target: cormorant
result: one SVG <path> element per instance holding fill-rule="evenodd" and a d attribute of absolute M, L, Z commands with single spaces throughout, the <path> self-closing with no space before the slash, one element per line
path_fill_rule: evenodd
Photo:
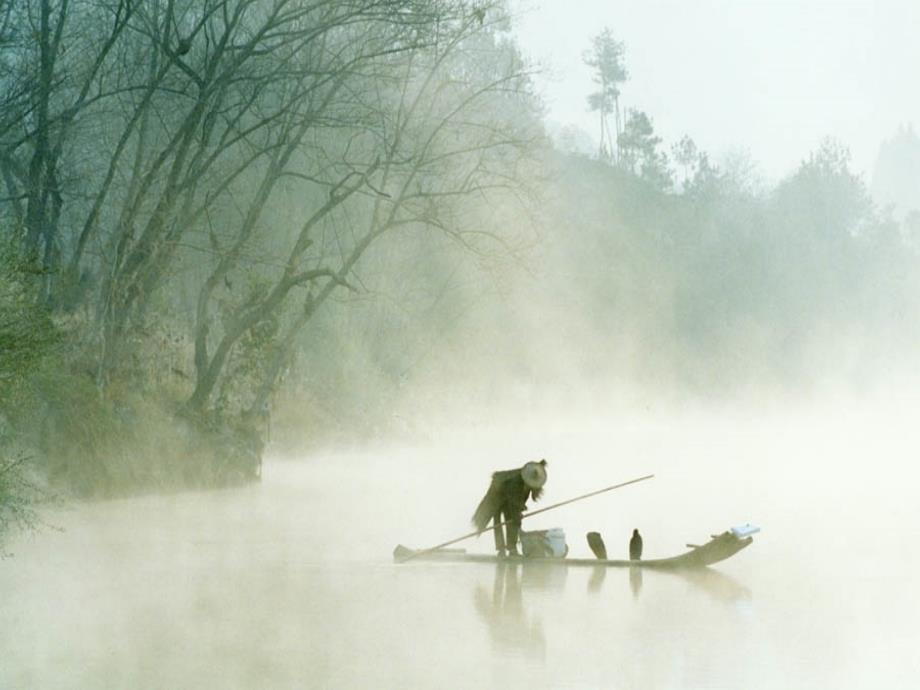
<path fill-rule="evenodd" d="M 606 560 L 607 558 L 607 553 L 605 545 L 601 535 L 597 532 L 589 532 L 586 536 L 589 547 L 596 557 L 597 559 Z"/>
<path fill-rule="evenodd" d="M 641 560 L 643 545 L 643 540 L 637 529 L 634 529 L 629 544 L 629 560 Z"/>

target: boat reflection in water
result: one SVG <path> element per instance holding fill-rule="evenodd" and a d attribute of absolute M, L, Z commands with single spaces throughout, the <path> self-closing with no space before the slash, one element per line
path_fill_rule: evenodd
<path fill-rule="evenodd" d="M 708 568 L 689 570 L 680 574 L 695 588 L 704 592 L 715 600 L 726 603 L 737 604 L 744 602 L 749 602 L 752 598 L 752 592 L 747 586 L 742 584 L 732 577 L 720 571 Z"/>
<path fill-rule="evenodd" d="M 588 591 L 592 593 L 596 593 L 602 590 L 607 574 L 608 568 L 601 566 L 596 566 L 593 570 L 588 583 Z"/>
<path fill-rule="evenodd" d="M 495 563 L 492 590 L 482 584 L 477 584 L 474 591 L 474 604 L 476 612 L 487 627 L 493 646 L 501 652 L 517 654 L 537 659 L 545 659 L 547 645 L 542 620 L 528 608 L 528 599 L 543 596 L 548 593 L 563 595 L 569 569 L 527 559 Z M 638 600 L 642 593 L 645 577 L 654 582 L 656 578 L 679 579 L 687 583 L 692 589 L 701 591 L 716 601 L 745 608 L 751 600 L 751 591 L 728 574 L 709 568 L 680 568 L 647 572 L 641 567 L 628 567 L 628 586 L 633 599 Z M 611 602 L 618 593 L 608 588 L 624 586 L 622 570 L 615 570 L 609 577 L 610 567 L 596 566 L 587 581 L 587 590 L 590 596 L 612 595 Z"/>
<path fill-rule="evenodd" d="M 553 567 L 543 562 L 531 562 L 520 560 L 512 562 L 501 562 L 495 565 L 495 584 L 493 590 L 493 608 L 512 592 L 518 605 L 522 605 L 521 588 L 546 591 L 563 591 L 568 570 L 564 568 Z M 725 603 L 738 603 L 750 601 L 752 595 L 750 589 L 725 573 L 711 568 L 679 568 L 653 571 L 652 576 L 669 578 L 678 577 L 696 589 L 705 593 L 715 600 Z M 610 568 L 600 565 L 593 568 L 587 584 L 587 591 L 592 594 L 603 593 Z M 638 598 L 642 592 L 645 569 L 641 567 L 628 567 L 629 588 L 634 598 Z"/>
<path fill-rule="evenodd" d="M 658 570 L 650 572 L 649 577 L 679 577 L 696 589 L 703 591 L 714 599 L 726 603 L 735 603 L 751 601 L 751 591 L 729 575 L 710 568 L 688 568 L 684 569 Z M 603 592 L 610 567 L 598 566 L 593 569 L 586 588 L 591 595 Z M 639 567 L 628 567 L 629 588 L 634 599 L 638 599 L 642 591 L 646 569 Z"/>

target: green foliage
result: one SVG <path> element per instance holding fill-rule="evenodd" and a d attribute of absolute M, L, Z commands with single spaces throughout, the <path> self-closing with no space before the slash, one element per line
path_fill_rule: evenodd
<path fill-rule="evenodd" d="M 583 325 L 577 316 L 563 330 L 588 333 L 583 340 L 608 343 L 601 358 L 584 353 L 583 371 L 624 376 L 631 385 L 651 385 L 655 391 L 689 391 L 717 396 L 751 387 L 763 390 L 806 387 L 831 375 L 845 382 L 871 379 L 891 357 L 913 362 L 915 339 L 920 330 L 920 265 L 910 222 L 899 225 L 877 211 L 860 177 L 851 171 L 847 149 L 828 140 L 774 189 L 764 190 L 748 160 L 736 156 L 719 169 L 685 139 L 674 158 L 685 168 L 679 194 L 645 182 L 636 170 L 615 169 L 576 157 L 560 158 L 550 225 L 561 229 L 547 239 L 551 246 L 542 274 L 566 278 L 549 289 L 567 295 L 588 317 Z M 659 145 L 650 126 L 636 129 L 650 145 Z"/>
<path fill-rule="evenodd" d="M 618 139 L 618 144 L 620 155 L 619 162 L 620 166 L 649 183 L 657 189 L 664 191 L 669 190 L 673 183 L 667 154 L 660 150 L 662 139 L 656 135 L 651 118 L 644 112 L 630 109 L 623 130 Z"/>
<path fill-rule="evenodd" d="M 46 497 L 27 473 L 27 457 L 19 454 L 11 458 L 0 456 L 0 557 L 6 556 L 5 545 L 9 535 L 17 531 L 35 529 L 42 523 L 35 505 Z"/>
<path fill-rule="evenodd" d="M 583 57 L 585 64 L 592 68 L 592 79 L 598 85 L 599 89 L 588 96 L 589 108 L 593 111 L 599 111 L 609 113 L 613 111 L 620 93 L 619 86 L 628 79 L 628 73 L 624 63 L 625 48 L 623 43 L 616 40 L 609 28 L 605 28 L 601 33 L 593 38 L 591 48 Z"/>
<path fill-rule="evenodd" d="M 35 285 L 55 317 L 29 300 L 11 299 L 0 347 L 10 346 L 0 366 L 0 385 L 16 380 L 22 395 L 9 414 L 52 483 L 84 495 L 114 495 L 132 488 L 200 484 L 249 473 L 258 440 L 250 419 L 280 382 L 303 327 L 318 309 L 337 312 L 344 291 L 368 293 L 408 250 L 398 244 L 390 262 L 373 259 L 378 242 L 390 233 L 419 232 L 447 237 L 435 250 L 457 246 L 482 261 L 518 250 L 519 224 L 485 225 L 471 219 L 467 198 L 492 207 L 524 193 L 520 181 L 542 134 L 528 70 L 511 38 L 506 0 L 468 2 L 433 0 L 358 0 L 346 3 L 284 2 L 268 12 L 258 0 L 231 1 L 233 12 L 199 12 L 193 1 L 149 5 L 130 3 L 113 13 L 87 3 L 42 5 L 48 19 L 35 34 L 47 68 L 36 74 L 35 63 L 16 63 L 8 81 L 24 85 L 0 105 L 10 136 L 0 143 L 0 162 L 7 191 L 0 213 L 24 225 L 18 240 L 43 263 Z M 322 366 L 342 371 L 354 390 L 362 383 L 333 350 Z M 65 329 L 60 351 L 48 351 L 54 319 Z M 116 91 L 95 88 L 100 82 L 120 84 Z M 221 458 L 243 458 L 230 469 Z"/>
<path fill-rule="evenodd" d="M 782 181 L 775 191 L 773 205 L 778 215 L 786 215 L 789 233 L 819 235 L 828 240 L 854 237 L 876 221 L 872 199 L 863 181 L 849 169 L 850 152 L 839 143 L 828 139 L 802 163 L 794 174 Z"/>
<path fill-rule="evenodd" d="M 33 528 L 40 522 L 34 505 L 43 495 L 27 469 L 27 458 L 21 450 L 21 430 L 29 420 L 24 419 L 23 412 L 28 406 L 28 390 L 31 379 L 60 344 L 61 334 L 54 325 L 47 310 L 37 303 L 34 289 L 35 279 L 29 263 L 23 260 L 14 247 L 4 243 L 0 248 L 0 555 L 7 536 L 14 530 Z"/>
<path fill-rule="evenodd" d="M 35 275 L 30 263 L 23 259 L 16 248 L 7 242 L 0 245 L 0 385 L 7 393 L 0 398 L 0 408 L 14 404 L 16 392 L 22 384 L 60 342 L 61 334 L 53 324 L 49 311 L 38 303 L 35 288 Z"/>
<path fill-rule="evenodd" d="M 251 477 L 256 462 L 248 449 L 254 442 L 249 430 L 181 418 L 174 402 L 188 391 L 188 382 L 177 366 L 187 359 L 186 342 L 164 323 L 133 334 L 129 359 L 121 378 L 111 382 L 104 396 L 96 384 L 94 360 L 86 355 L 86 325 L 75 317 L 55 317 L 35 297 L 39 284 L 29 262 L 23 261 L 15 249 L 6 245 L 0 257 L 0 490 L 0 542 L 14 530 L 33 528 L 41 524 L 38 507 L 58 494 L 72 496 L 115 496 L 143 488 L 167 490 L 192 486 L 212 486 Z M 262 327 L 255 330 L 251 339 L 268 338 Z"/>
<path fill-rule="evenodd" d="M 589 110 L 600 113 L 600 158 L 607 160 L 616 160 L 619 155 L 617 151 L 620 128 L 619 98 L 620 94 L 620 85 L 629 78 L 624 62 L 624 44 L 615 40 L 610 30 L 606 28 L 593 39 L 591 49 L 584 54 L 583 59 L 586 65 L 591 68 L 593 81 L 597 84 L 598 90 L 588 95 Z M 607 118 L 611 114 L 615 115 L 615 131 L 611 135 Z"/>

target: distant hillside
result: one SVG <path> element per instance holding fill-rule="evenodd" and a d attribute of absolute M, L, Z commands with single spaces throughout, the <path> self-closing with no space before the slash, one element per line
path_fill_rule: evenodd
<path fill-rule="evenodd" d="M 920 210 L 920 139 L 911 125 L 902 126 L 894 136 L 881 144 L 873 173 L 871 191 L 874 198 L 882 206 L 893 206 L 896 215 L 902 217 L 912 211 Z"/>

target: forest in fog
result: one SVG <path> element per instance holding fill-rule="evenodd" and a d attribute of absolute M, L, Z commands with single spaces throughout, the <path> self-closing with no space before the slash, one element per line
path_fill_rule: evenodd
<path fill-rule="evenodd" d="M 920 141 L 910 128 L 887 134 L 872 181 L 853 172 L 845 142 L 824 140 L 778 182 L 765 183 L 754 161 L 742 153 L 716 158 L 687 137 L 667 142 L 655 133 L 654 114 L 620 107 L 620 93 L 630 88 L 628 38 L 605 30 L 581 50 L 598 84 L 583 105 L 597 115 L 598 132 L 555 131 L 546 124 L 530 66 L 513 39 L 513 16 L 500 0 L 0 0 L 0 531 L 35 521 L 34 504 L 51 496 L 106 497 L 135 492 L 233 484 L 257 478 L 268 440 L 301 449 L 412 432 L 425 412 L 528 405 L 561 392 L 571 397 L 726 399 L 807 394 L 826 386 L 860 393 L 915 361 L 920 308 Z"/>

